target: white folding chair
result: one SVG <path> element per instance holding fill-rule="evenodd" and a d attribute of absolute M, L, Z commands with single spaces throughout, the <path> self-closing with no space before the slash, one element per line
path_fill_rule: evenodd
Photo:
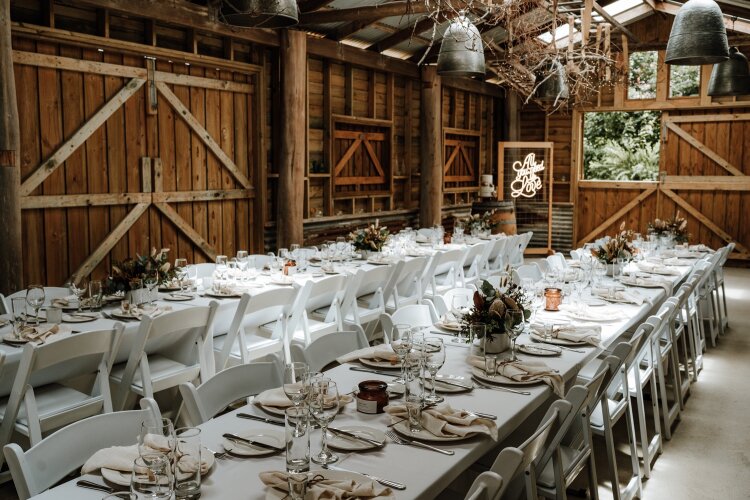
<path fill-rule="evenodd" d="M 196 278 L 200 279 L 208 277 L 212 277 L 216 267 L 215 263 L 211 263 L 207 262 L 208 263 L 201 263 L 195 264 L 191 267 L 194 267 L 196 272 Z"/>
<path fill-rule="evenodd" d="M 256 395 L 268 389 L 282 386 L 282 371 L 280 363 L 266 362 L 252 362 L 234 366 L 221 371 L 197 387 L 190 382 L 183 383 L 179 387 L 188 421 L 195 427 L 209 420 L 221 412 L 232 403 L 243 398 Z"/>
<path fill-rule="evenodd" d="M 580 261 L 582 256 L 582 252 L 579 250 L 570 250 L 569 254 L 570 254 L 572 260 Z"/>
<path fill-rule="evenodd" d="M 717 301 L 719 304 L 720 314 L 723 333 L 728 327 L 728 314 L 726 296 L 724 274 L 724 268 L 729 258 L 735 247 L 735 242 L 731 242 L 726 246 L 719 250 L 722 254 L 717 269 L 716 267 L 715 278 Z"/>
<path fill-rule="evenodd" d="M 654 325 L 655 331 L 654 351 L 656 372 L 659 395 L 651 395 L 652 399 L 657 396 L 661 405 L 660 412 L 662 417 L 664 436 L 668 441 L 672 438 L 671 427 L 679 419 L 682 405 L 681 382 L 681 376 L 677 354 L 678 348 L 674 330 L 674 322 L 678 312 L 675 302 L 670 299 L 664 303 L 655 316 L 648 320 Z"/>
<path fill-rule="evenodd" d="M 389 343 L 392 341 L 390 333 L 395 325 L 401 324 L 416 327 L 430 328 L 437 322 L 439 318 L 432 303 L 426 300 L 424 304 L 417 304 L 405 306 L 396 311 L 392 314 L 385 313 L 381 314 L 380 320 L 384 336 L 384 342 Z"/>
<path fill-rule="evenodd" d="M 422 284 L 424 292 L 424 297 L 429 298 L 440 295 L 446 291 L 457 286 L 462 283 L 462 275 L 464 258 L 468 250 L 465 248 L 439 252 L 434 255 L 430 264 L 426 269 L 425 273 L 422 277 Z"/>
<path fill-rule="evenodd" d="M 207 357 L 211 354 L 212 326 L 218 304 L 213 300 L 208 307 L 193 307 L 163 314 L 154 318 L 144 315 L 138 332 L 133 342 L 128 360 L 113 367 L 110 376 L 111 383 L 116 388 L 115 407 L 120 410 L 126 409 L 133 395 L 152 398 L 154 393 L 178 386 L 181 383 L 212 375 L 212 365 Z"/>
<path fill-rule="evenodd" d="M 292 286 L 264 291 L 255 295 L 244 294 L 240 300 L 228 333 L 213 339 L 216 356 L 216 364 L 219 369 L 225 368 L 231 364 L 246 363 L 257 358 L 282 351 L 288 360 L 288 332 L 295 330 L 302 313 L 300 306 L 294 311 L 297 304 L 298 290 Z"/>
<path fill-rule="evenodd" d="M 453 298 L 458 296 L 465 298 L 470 308 L 473 304 L 473 297 L 476 290 L 473 288 L 454 288 L 445 292 L 442 296 L 440 295 L 431 298 L 430 300 L 434 305 L 439 318 L 441 317 L 451 310 L 452 306 Z"/>
<path fill-rule="evenodd" d="M 248 257 L 250 264 L 257 269 L 261 270 L 265 268 L 270 265 L 275 256 L 271 255 L 261 254 L 251 254 Z"/>
<path fill-rule="evenodd" d="M 321 371 L 336 360 L 339 357 L 359 349 L 365 348 L 369 346 L 367 339 L 361 330 L 337 332 L 318 338 L 310 344 L 304 347 L 297 344 L 291 345 L 292 359 L 295 360 L 304 361 L 308 366 L 310 371 Z"/>
<path fill-rule="evenodd" d="M 371 339 L 380 316 L 385 310 L 385 302 L 383 294 L 383 288 L 389 280 L 396 267 L 391 265 L 374 267 L 366 270 L 360 269 L 354 276 L 350 277 L 349 282 L 341 303 L 341 315 L 345 328 L 348 326 L 363 329 L 367 338 Z"/>
<path fill-rule="evenodd" d="M 470 285 L 474 285 L 480 280 L 480 275 L 486 266 L 483 260 L 483 256 L 485 252 L 490 246 L 490 242 L 481 242 L 473 245 L 469 246 L 465 255 L 461 272 L 463 286 Z"/>
<path fill-rule="evenodd" d="M 15 443 L 5 445 L 3 450 L 20 500 L 25 500 L 45 491 L 82 466 L 97 450 L 113 446 L 128 446 L 134 444 L 144 421 L 154 423 L 161 421 L 161 414 L 155 401 L 149 398 L 145 398 L 140 401 L 141 410 L 124 411 L 93 416 L 73 423 L 59 430 L 32 446 L 29 450 L 25 451 Z"/>
<path fill-rule="evenodd" d="M 123 326 L 118 322 L 113 329 L 76 334 L 36 346 L 30 343 L 25 345 L 10 394 L 0 407 L 2 422 L 0 426 L 0 442 L 4 444 L 9 442 L 14 431 L 28 437 L 32 446 L 41 441 L 43 434 L 90 416 L 114 411 L 108 379 L 114 356 L 120 344 Z M 61 382 L 87 375 L 95 375 L 94 383 L 88 393 Z M 55 381 L 41 385 L 39 379 Z"/>
<path fill-rule="evenodd" d="M 384 293 L 385 306 L 386 312 L 391 313 L 402 307 L 409 305 L 418 304 L 422 299 L 423 295 L 423 291 L 421 278 L 430 262 L 430 257 L 417 257 L 402 261 L 403 265 L 393 273 L 392 281 L 396 281 L 389 294 L 386 289 Z"/>
<path fill-rule="evenodd" d="M 289 328 L 291 341 L 308 344 L 320 336 L 337 331 L 341 331 L 343 327 L 340 306 L 348 277 L 344 275 L 335 275 L 318 280 L 309 280 L 302 288 L 297 299 L 300 309 L 301 317 L 294 329 Z"/>
<path fill-rule="evenodd" d="M 502 477 L 497 473 L 490 471 L 485 471 L 475 478 L 469 490 L 463 500 L 499 500 L 504 492 L 505 483 Z"/>
<path fill-rule="evenodd" d="M 683 330 L 687 338 L 689 354 L 688 368 L 691 380 L 695 382 L 703 366 L 703 348 L 704 344 L 702 332 L 702 326 L 698 311 L 698 302 L 696 289 L 700 280 L 700 275 L 696 274 L 689 277 L 680 287 L 675 296 L 680 298 L 681 310 L 677 317 L 677 328 Z"/>
<path fill-rule="evenodd" d="M 539 282 L 543 279 L 543 275 L 539 267 L 535 262 L 530 264 L 524 264 L 516 268 L 511 271 L 511 276 L 513 280 L 516 284 L 521 284 L 523 279 L 533 279 L 535 283 Z"/>
<path fill-rule="evenodd" d="M 554 253 L 554 254 L 547 256 L 546 260 L 550 268 L 559 271 L 564 270 L 567 266 L 567 262 L 566 262 L 563 254 L 559 253 Z"/>
<path fill-rule="evenodd" d="M 509 236 L 504 238 L 500 238 L 494 241 L 493 247 L 487 260 L 486 270 L 486 274 L 491 276 L 492 275 L 504 271 L 507 265 L 506 258 L 506 249 L 512 240 Z"/>
<path fill-rule="evenodd" d="M 674 316 L 670 323 L 673 339 L 675 356 L 677 360 L 678 372 L 678 378 L 680 385 L 680 406 L 683 410 L 685 406 L 684 403 L 690 391 L 691 377 L 691 357 L 687 330 L 681 319 L 689 294 L 685 288 L 682 287 L 677 290 L 673 296 L 667 299 L 667 303 L 674 303 Z"/>

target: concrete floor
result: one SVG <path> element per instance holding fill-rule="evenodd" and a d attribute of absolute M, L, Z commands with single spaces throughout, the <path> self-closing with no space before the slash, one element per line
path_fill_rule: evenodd
<path fill-rule="evenodd" d="M 714 348 L 709 347 L 704 359 L 704 366 L 697 383 L 693 384 L 681 420 L 674 426 L 672 439 L 664 443 L 663 453 L 653 465 L 652 477 L 643 483 L 643 500 L 750 500 L 750 384 L 750 269 L 728 268 L 726 272 L 726 289 L 730 322 L 730 328 Z M 599 497 L 604 500 L 612 498 L 610 485 L 606 479 L 606 468 L 603 444 L 597 440 L 596 446 L 599 476 Z M 0 486 L 0 500 L 17 498 L 11 482 Z M 618 459 L 624 481 L 627 474 L 628 456 L 621 453 Z"/>

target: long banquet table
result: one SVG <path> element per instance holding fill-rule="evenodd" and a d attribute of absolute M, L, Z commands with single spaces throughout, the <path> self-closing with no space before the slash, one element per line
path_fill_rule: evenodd
<path fill-rule="evenodd" d="M 481 457 L 495 448 L 534 412 L 554 398 L 547 385 L 537 385 L 526 388 L 533 394 L 527 396 L 476 387 L 472 392 L 445 395 L 448 403 L 453 407 L 497 415 L 498 443 L 487 437 L 475 437 L 465 441 L 437 444 L 456 452 L 452 457 L 410 446 L 401 446 L 389 441 L 384 447 L 373 451 L 347 454 L 339 451 L 341 459 L 336 465 L 355 471 L 362 471 L 407 484 L 407 490 L 394 493 L 397 498 L 433 499 L 464 471 Z M 237 460 L 220 460 L 203 480 L 202 499 L 225 499 L 238 498 L 261 499 L 266 497 L 266 489 L 258 477 L 259 472 L 285 469 L 284 456 L 283 452 L 268 457 Z M 637 288 L 645 300 L 640 306 L 629 304 L 607 305 L 625 313 L 626 318 L 602 324 L 602 348 L 606 350 L 656 310 L 667 296 L 663 288 Z M 201 425 L 203 443 L 213 450 L 220 450 L 221 434 L 225 432 L 240 432 L 253 429 L 278 430 L 283 428 L 238 418 L 235 414 L 240 411 L 261 414 L 262 410 L 250 405 L 211 420 Z M 564 350 L 560 357 L 542 358 L 550 367 L 559 370 L 569 388 L 582 366 L 602 352 L 593 346 L 582 348 L 583 353 Z M 384 430 L 390 419 L 385 414 L 369 415 L 356 412 L 355 403 L 350 403 L 336 418 L 333 425 L 342 426 L 349 424 L 367 425 Z M 389 377 L 349 370 L 351 365 L 340 365 L 326 372 L 337 383 L 342 393 L 355 388 L 358 382 L 368 379 L 389 380 Z M 440 373 L 469 376 L 471 371 L 466 361 L 469 348 L 446 341 L 446 362 Z M 40 499 L 78 498 L 83 500 L 101 498 L 102 494 L 75 486 L 75 481 L 70 481 L 33 498 Z M 320 431 L 314 431 L 311 441 L 311 451 L 316 454 L 319 449 Z M 681 275 L 669 277 L 676 284 L 686 277 L 691 267 L 680 267 Z M 97 475 L 88 475 L 86 479 L 102 483 L 102 478 Z M 519 343 L 530 341 L 525 334 L 518 339 Z M 520 353 L 522 359 L 533 358 Z"/>

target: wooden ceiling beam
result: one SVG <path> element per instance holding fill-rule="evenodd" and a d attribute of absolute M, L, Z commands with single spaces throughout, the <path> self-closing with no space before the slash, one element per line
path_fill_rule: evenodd
<path fill-rule="evenodd" d="M 636 43 L 640 43 L 637 37 L 620 22 L 614 17 L 607 12 L 598 2 L 594 1 L 593 4 L 593 9 L 607 21 L 618 29 L 624 34 L 632 41 Z"/>
<path fill-rule="evenodd" d="M 409 1 L 398 1 L 390 2 L 385 4 L 344 9 L 333 9 L 308 13 L 300 15 L 300 24 L 304 25 L 356 21 L 361 22 L 370 21 L 374 22 L 387 17 L 400 16 L 411 14 L 420 14 L 428 12 L 429 9 L 426 3 Z"/>
<path fill-rule="evenodd" d="M 382 52 L 414 37 L 418 36 L 422 33 L 432 28 L 435 23 L 434 19 L 430 17 L 426 17 L 413 25 L 400 30 L 384 39 L 370 46 L 369 49 L 374 50 L 378 52 Z M 456 11 L 451 10 L 440 15 L 439 22 L 452 19 L 457 15 Z"/>
<path fill-rule="evenodd" d="M 353 21 L 335 30 L 334 38 L 336 41 L 340 41 L 355 33 L 364 29 L 376 23 L 376 21 Z"/>
<path fill-rule="evenodd" d="M 330 4 L 334 0 L 304 0 L 302 1 L 298 1 L 298 7 L 301 13 L 307 13 L 311 12 L 316 11 Z"/>

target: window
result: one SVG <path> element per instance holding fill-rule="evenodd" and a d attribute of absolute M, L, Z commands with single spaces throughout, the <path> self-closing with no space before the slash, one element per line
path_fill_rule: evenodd
<path fill-rule="evenodd" d="M 685 66 L 669 65 L 670 71 L 669 79 L 670 97 L 680 97 L 695 96 L 699 95 L 700 89 L 700 66 Z"/>
<path fill-rule="evenodd" d="M 629 59 L 628 82 L 628 99 L 652 99 L 656 98 L 657 75 L 657 67 L 658 55 L 656 51 L 647 51 L 643 52 L 634 52 L 630 54 Z"/>
<path fill-rule="evenodd" d="M 660 111 L 638 111 L 636 112 L 590 112 L 584 114 L 584 138 L 583 142 L 584 178 L 590 180 L 640 181 L 657 179 L 659 167 L 660 139 Z"/>

